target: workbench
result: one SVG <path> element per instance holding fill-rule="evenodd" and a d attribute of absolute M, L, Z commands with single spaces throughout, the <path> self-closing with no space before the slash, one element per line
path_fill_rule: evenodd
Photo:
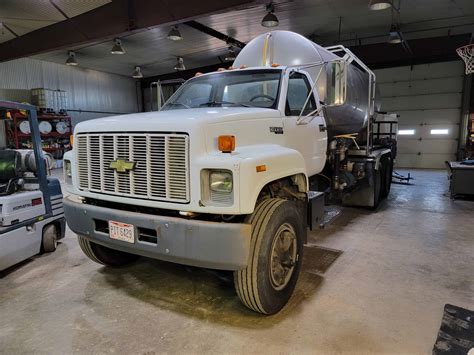
<path fill-rule="evenodd" d="M 459 162 L 446 162 L 448 169 L 448 178 L 450 181 L 450 196 L 453 200 L 457 195 L 474 195 L 474 165 L 466 165 Z"/>

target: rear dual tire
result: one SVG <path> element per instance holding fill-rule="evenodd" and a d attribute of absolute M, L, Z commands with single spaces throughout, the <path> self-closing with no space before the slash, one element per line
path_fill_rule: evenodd
<path fill-rule="evenodd" d="M 234 283 L 237 294 L 243 304 L 247 307 L 256 312 L 268 315 L 277 313 L 286 305 L 294 290 L 301 267 L 305 230 L 305 225 L 301 210 L 295 202 L 276 198 L 272 198 L 264 201 L 257 206 L 254 212 L 246 221 L 251 224 L 252 231 L 250 252 L 248 266 L 244 269 L 234 272 Z"/>
<path fill-rule="evenodd" d="M 380 167 L 378 170 L 374 170 L 374 198 L 373 209 L 377 209 L 380 203 L 381 199 L 381 193 L 383 181 Z"/>
<path fill-rule="evenodd" d="M 390 192 L 392 179 L 393 169 L 393 161 L 390 155 L 386 155 L 382 157 L 381 162 L 381 171 L 382 179 L 381 192 L 381 196 L 380 196 L 382 199 L 387 198 Z"/>
<path fill-rule="evenodd" d="M 96 243 L 90 241 L 82 236 L 78 235 L 78 239 L 79 245 L 85 255 L 89 257 L 93 261 L 100 264 L 107 266 L 114 267 L 122 267 L 135 261 L 140 257 L 137 255 L 128 253 L 106 247 Z"/>
<path fill-rule="evenodd" d="M 390 192 L 391 188 L 393 169 L 393 162 L 392 158 L 388 155 L 384 155 L 381 159 L 378 170 L 374 170 L 374 200 L 373 209 L 376 209 L 379 205 L 382 199 L 387 198 Z"/>

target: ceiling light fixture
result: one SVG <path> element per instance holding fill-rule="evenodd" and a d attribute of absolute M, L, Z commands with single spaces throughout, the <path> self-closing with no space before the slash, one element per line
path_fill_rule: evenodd
<path fill-rule="evenodd" d="M 224 59 L 226 61 L 234 61 L 236 59 L 236 55 L 235 51 L 231 45 L 228 49 L 228 53 Z"/>
<path fill-rule="evenodd" d="M 78 64 L 78 63 L 75 58 L 75 52 L 73 51 L 68 51 L 68 57 L 65 63 L 66 65 L 71 66 L 77 66 Z"/>
<path fill-rule="evenodd" d="M 177 62 L 174 68 L 174 69 L 178 71 L 182 71 L 186 69 L 185 65 L 184 64 L 184 59 L 181 57 L 177 57 Z"/>
<path fill-rule="evenodd" d="M 267 14 L 262 18 L 261 25 L 264 27 L 275 27 L 279 25 L 279 21 L 277 17 L 274 13 L 275 10 L 273 2 L 267 4 L 266 7 Z"/>
<path fill-rule="evenodd" d="M 133 71 L 132 77 L 138 79 L 143 78 L 143 73 L 142 75 L 141 68 L 139 66 L 135 66 L 134 73 Z"/>
<path fill-rule="evenodd" d="M 388 43 L 393 44 L 398 44 L 402 42 L 402 37 L 398 26 L 394 24 L 392 24 L 390 29 Z"/>
<path fill-rule="evenodd" d="M 183 39 L 183 38 L 179 30 L 177 25 L 175 26 L 173 26 L 171 30 L 169 32 L 167 36 L 167 37 L 169 40 L 178 41 Z"/>
<path fill-rule="evenodd" d="M 111 50 L 111 54 L 124 54 L 126 53 L 122 45 L 122 43 L 120 39 L 119 38 L 115 38 L 114 40 L 114 44 Z"/>
<path fill-rule="evenodd" d="M 370 10 L 382 10 L 390 8 L 392 6 L 392 2 L 389 0 L 370 0 L 368 5 Z"/>

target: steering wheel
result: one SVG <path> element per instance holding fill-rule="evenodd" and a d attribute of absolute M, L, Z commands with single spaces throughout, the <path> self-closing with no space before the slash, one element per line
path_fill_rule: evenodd
<path fill-rule="evenodd" d="M 250 100 L 250 102 L 252 102 L 256 99 L 261 97 L 264 98 L 269 99 L 267 100 L 274 101 L 275 99 L 276 98 L 269 96 L 271 95 L 260 94 L 258 95 L 253 96 Z"/>

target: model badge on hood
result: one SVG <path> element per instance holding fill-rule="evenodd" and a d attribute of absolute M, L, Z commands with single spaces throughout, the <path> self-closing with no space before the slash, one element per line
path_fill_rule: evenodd
<path fill-rule="evenodd" d="M 283 128 L 284 127 L 270 127 L 270 132 L 277 134 L 282 134 L 284 133 Z"/>

